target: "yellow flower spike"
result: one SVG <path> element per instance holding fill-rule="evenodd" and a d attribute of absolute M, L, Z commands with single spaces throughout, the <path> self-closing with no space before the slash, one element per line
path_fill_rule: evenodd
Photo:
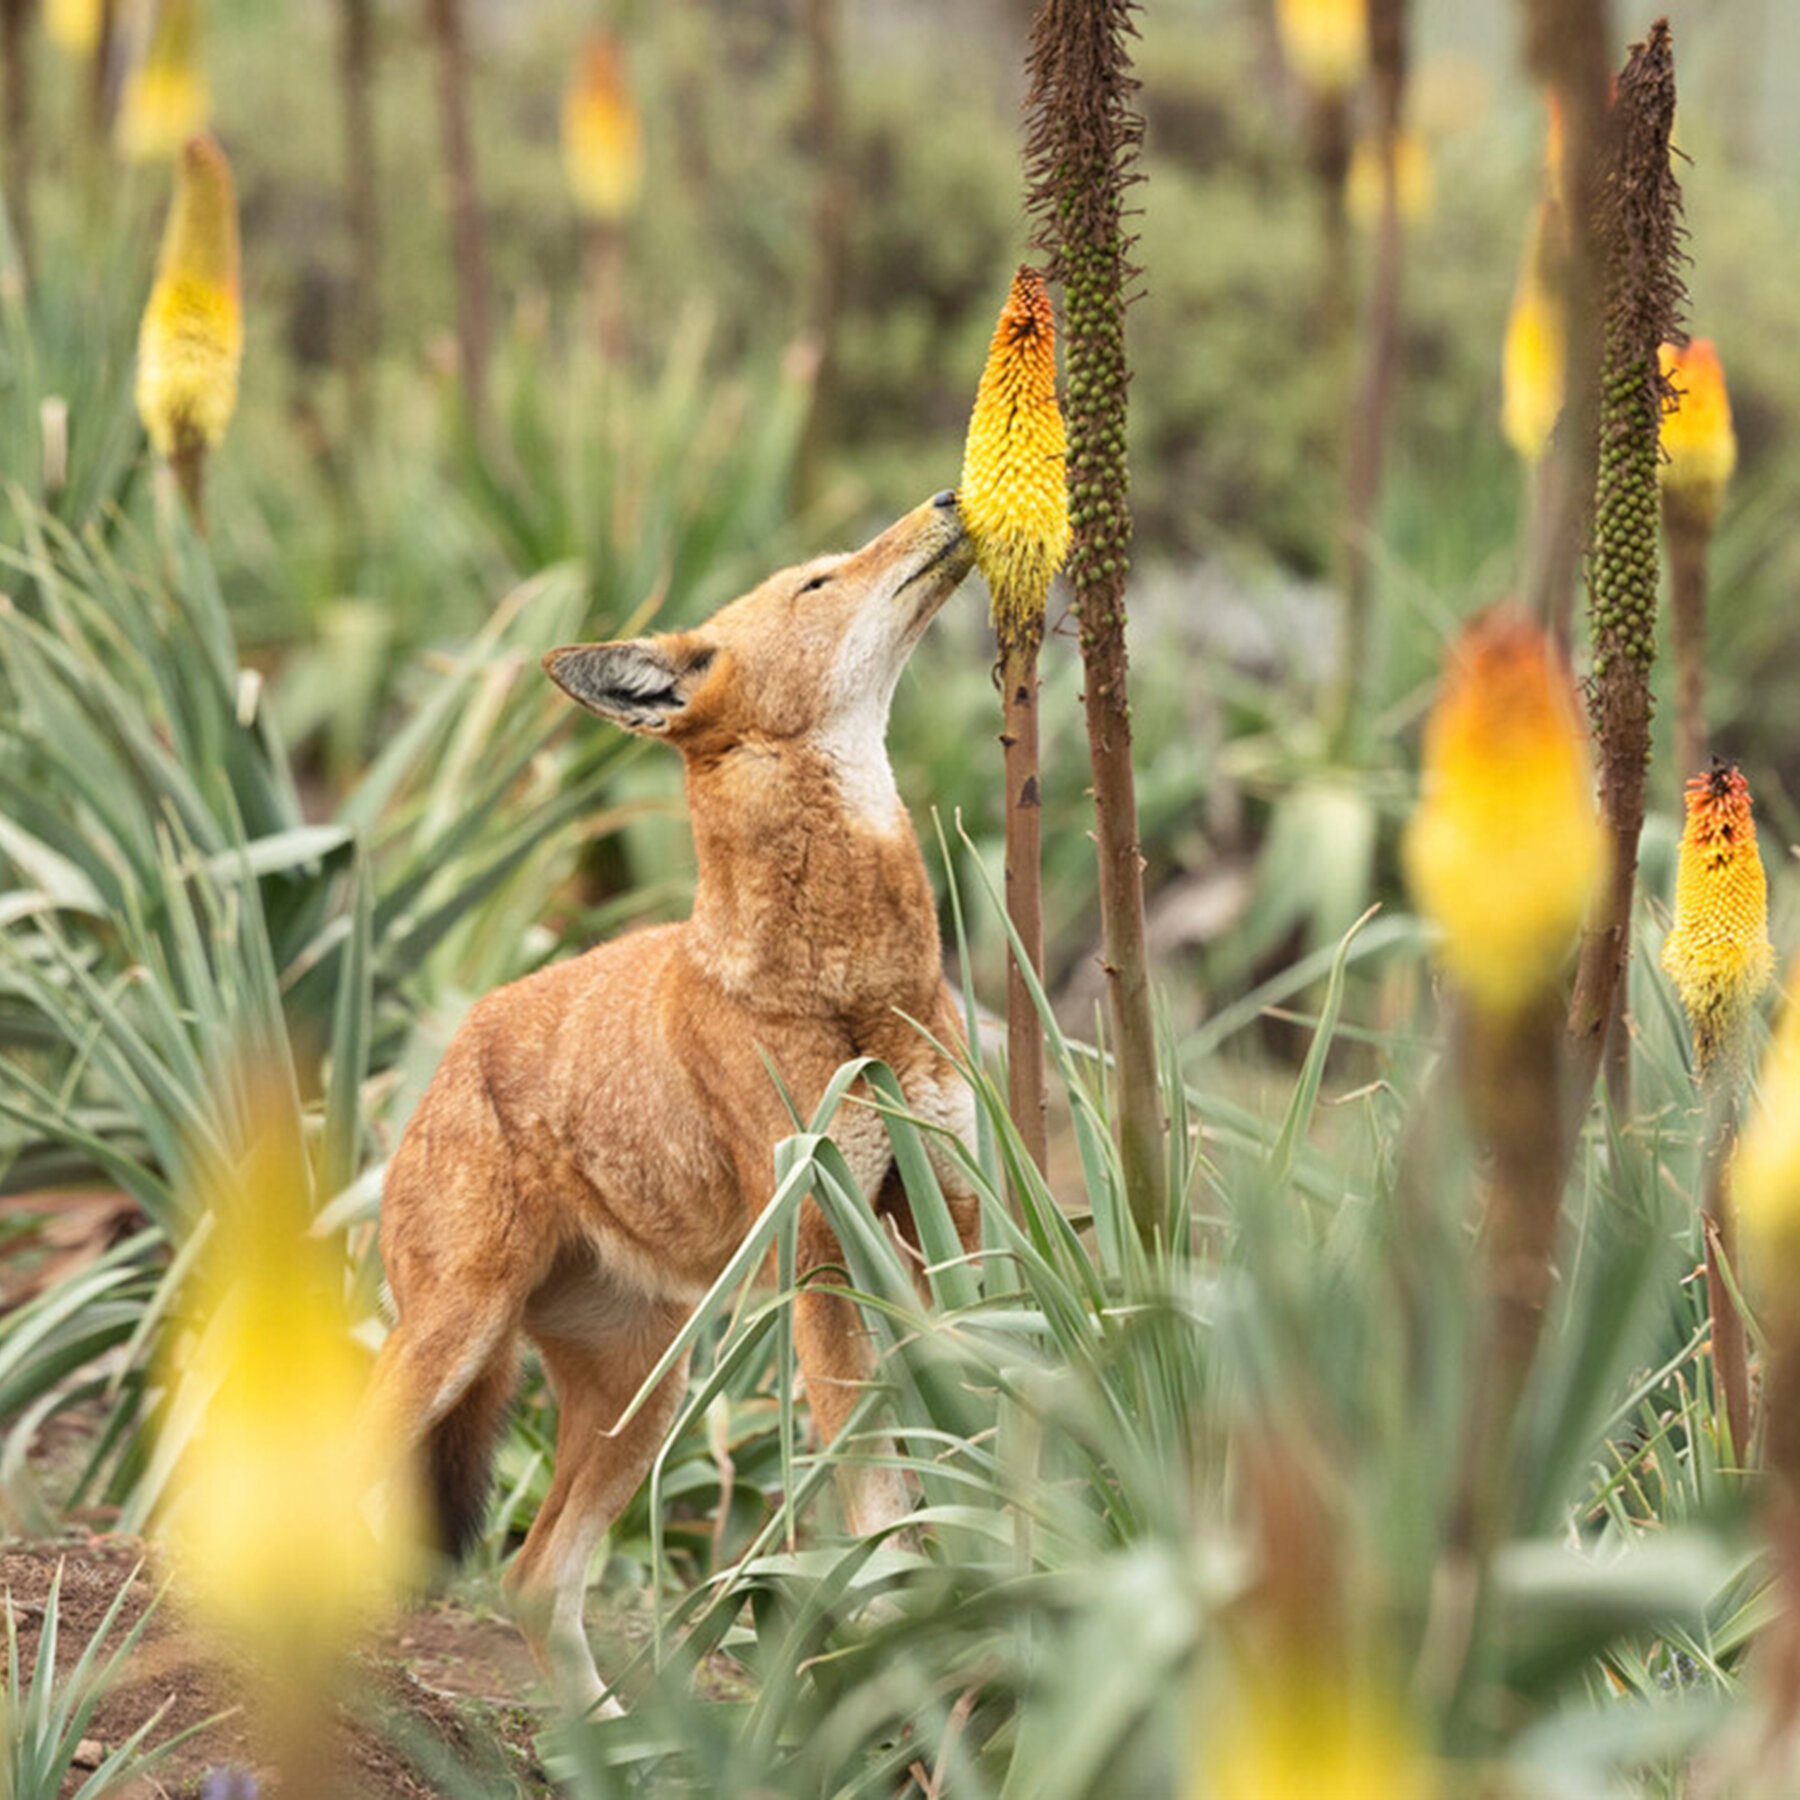
<path fill-rule="evenodd" d="M 565 173 L 578 211 L 585 217 L 605 223 L 620 223 L 636 209 L 641 193 L 645 160 L 641 119 L 628 84 L 621 46 L 610 33 L 598 30 L 589 37 L 563 100 L 562 139 Z"/>
<path fill-rule="evenodd" d="M 1442 1791 L 1437 1772 L 1410 1723 L 1392 1701 L 1373 1689 L 1305 1672 L 1285 1671 L 1257 1682 L 1216 1725 L 1192 1790 L 1193 1800 L 1431 1800 Z"/>
<path fill-rule="evenodd" d="M 1015 630 L 1044 613 L 1050 582 L 1067 555 L 1071 539 L 1066 467 L 1066 434 L 1057 399 L 1053 312 L 1042 275 L 1022 266 L 1015 276 L 991 344 L 969 426 L 959 495 L 960 511 L 992 595 L 996 624 Z"/>
<path fill-rule="evenodd" d="M 1531 1006 L 1556 980 L 1605 870 L 1606 842 L 1596 813 L 1586 736 L 1566 669 L 1548 639 L 1525 616 L 1501 607 L 1472 619 L 1451 650 L 1440 694 L 1425 726 L 1422 798 L 1403 845 L 1409 883 L 1420 910 L 1442 929 L 1441 960 L 1452 979 L 1482 1012 L 1509 1017 Z"/>
<path fill-rule="evenodd" d="M 1795 1289 L 1794 1271 L 1800 1268 L 1800 1006 L 1789 992 L 1758 1076 L 1758 1100 L 1741 1135 L 1729 1182 L 1742 1227 L 1755 1252 L 1760 1284 L 1767 1289 L 1781 1281 L 1790 1291 L 1779 1297 L 1791 1313 L 1800 1295 Z"/>
<path fill-rule="evenodd" d="M 1712 341 L 1694 338 L 1685 347 L 1664 343 L 1658 352 L 1662 371 L 1678 391 L 1676 406 L 1662 414 L 1660 439 L 1664 456 L 1659 472 L 1665 505 L 1674 504 L 1709 526 L 1715 520 L 1737 460 L 1737 445 L 1724 373 Z"/>
<path fill-rule="evenodd" d="M 1555 280 L 1561 215 L 1552 201 L 1544 200 L 1536 213 L 1507 323 L 1502 350 L 1502 431 L 1508 443 L 1526 464 L 1536 464 L 1544 456 L 1563 407 L 1567 341 L 1563 296 Z"/>
<path fill-rule="evenodd" d="M 101 23 L 102 0 L 48 0 L 44 16 L 46 35 L 57 48 L 72 58 L 82 59 L 92 55 L 98 45 Z"/>
<path fill-rule="evenodd" d="M 1417 131 L 1404 130 L 1396 141 L 1396 194 L 1400 217 L 1406 224 L 1418 224 L 1430 218 L 1435 199 L 1435 181 L 1428 143 Z M 1380 147 L 1376 139 L 1360 137 L 1353 152 L 1346 184 L 1346 204 L 1352 220 L 1364 228 L 1374 228 L 1381 219 L 1383 185 Z"/>
<path fill-rule="evenodd" d="M 1362 77 L 1368 62 L 1367 0 L 1277 0 L 1276 20 L 1283 53 L 1291 69 L 1308 88 L 1316 92 L 1338 93 L 1354 85 Z"/>
<path fill-rule="evenodd" d="M 205 131 L 211 112 L 210 90 L 199 56 L 200 25 L 198 0 L 159 0 L 149 43 L 141 61 L 130 70 L 121 93 L 115 136 L 120 153 L 130 162 L 172 159 L 194 136 Z"/>
<path fill-rule="evenodd" d="M 1686 819 L 1678 865 L 1674 924 L 1661 950 L 1660 965 L 1673 983 L 1688 1015 L 1698 1070 L 1704 1074 L 1720 1055 L 1740 1044 L 1751 1006 L 1773 978 L 1773 951 L 1767 933 L 1767 890 L 1747 783 L 1737 768 L 1716 764 L 1711 774 L 1693 777 L 1686 786 Z"/>
<path fill-rule="evenodd" d="M 165 456 L 217 447 L 235 410 L 243 344 L 237 211 L 231 168 L 222 150 L 211 137 L 199 137 L 184 147 L 154 284 L 140 327 L 136 397 L 140 415 L 155 448 Z"/>
<path fill-rule="evenodd" d="M 172 1480 L 168 1531 L 183 1591 L 200 1615 L 287 1687 L 316 1686 L 397 1584 L 408 1578 L 418 1516 L 409 1497 L 389 1490 L 387 1528 L 378 1539 L 363 1511 L 391 1469 L 391 1446 L 360 1412 L 370 1364 L 352 1338 L 343 1296 L 347 1272 L 338 1242 L 311 1234 L 303 1148 L 271 1087 L 252 1097 L 248 1150 L 239 1166 L 200 1198 L 212 1227 L 196 1276 L 204 1312 L 194 1346 L 172 1377 L 175 1419 L 198 1415 L 198 1428 L 181 1457 Z"/>

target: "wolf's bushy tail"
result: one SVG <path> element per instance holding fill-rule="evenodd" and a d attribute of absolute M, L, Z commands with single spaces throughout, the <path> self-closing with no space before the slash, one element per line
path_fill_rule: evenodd
<path fill-rule="evenodd" d="M 465 1559 L 483 1535 L 494 1449 L 517 1376 L 516 1356 L 507 1353 L 476 1377 L 464 1394 L 426 1434 L 423 1459 L 427 1493 L 436 1528 L 437 1547 L 455 1563 Z"/>

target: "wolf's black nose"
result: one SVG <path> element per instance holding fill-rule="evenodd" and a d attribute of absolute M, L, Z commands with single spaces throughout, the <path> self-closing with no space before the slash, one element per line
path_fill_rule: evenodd
<path fill-rule="evenodd" d="M 953 489 L 944 489 L 933 496 L 932 505 L 939 508 L 954 508 L 958 499 Z"/>

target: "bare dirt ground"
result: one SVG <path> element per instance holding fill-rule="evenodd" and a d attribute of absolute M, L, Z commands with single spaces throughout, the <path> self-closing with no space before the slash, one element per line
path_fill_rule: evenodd
<path fill-rule="evenodd" d="M 510 1624 L 452 1597 L 431 1602 L 393 1622 L 351 1665 L 345 1686 L 354 1699 L 339 1709 L 336 1751 L 346 1790 L 372 1800 L 427 1800 L 444 1792 L 431 1772 L 445 1757 L 477 1772 L 484 1793 L 550 1793 L 533 1741 L 549 1718 L 528 1702 L 536 1696 L 529 1662 Z M 74 1786 L 99 1759 L 160 1711 L 150 1745 L 203 1726 L 126 1793 L 136 1800 L 197 1800 L 209 1770 L 233 1768 L 250 1771 L 264 1795 L 278 1791 L 264 1768 L 244 1685 L 184 1621 L 175 1598 L 164 1596 L 116 1688 L 102 1700 L 87 1730 L 87 1747 Z M 61 1568 L 57 1663 L 66 1674 L 122 1587 L 131 1584 L 111 1641 L 118 1642 L 155 1598 L 160 1583 L 152 1551 L 135 1538 L 100 1537 L 0 1544 L 0 1591 L 9 1596 L 18 1630 L 22 1669 L 29 1674 L 53 1580 Z"/>

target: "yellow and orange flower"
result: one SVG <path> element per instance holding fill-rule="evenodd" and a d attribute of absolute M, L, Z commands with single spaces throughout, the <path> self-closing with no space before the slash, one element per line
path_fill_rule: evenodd
<path fill-rule="evenodd" d="M 1409 224 L 1418 224 L 1430 217 L 1435 197 L 1435 181 L 1429 145 L 1419 132 L 1405 129 L 1396 140 L 1396 197 L 1400 219 Z M 1380 144 L 1376 138 L 1360 136 L 1353 151 L 1346 184 L 1346 204 L 1352 220 L 1370 229 L 1380 222 L 1383 200 L 1383 181 Z"/>
<path fill-rule="evenodd" d="M 205 131 L 211 112 L 210 88 L 200 59 L 199 0 L 159 0 L 152 31 L 144 56 L 128 73 L 121 93 L 115 135 L 120 153 L 131 162 L 173 159 L 194 136 Z"/>
<path fill-rule="evenodd" d="M 1510 1016 L 1542 997 L 1558 976 L 1604 872 L 1607 848 L 1595 808 L 1586 735 L 1566 669 L 1551 643 L 1529 619 L 1501 607 L 1472 620 L 1451 650 L 1440 695 L 1425 726 L 1422 797 L 1405 839 L 1405 861 L 1410 885 L 1421 911 L 1442 930 L 1441 958 L 1452 979 L 1484 1013 Z"/>
<path fill-rule="evenodd" d="M 1710 774 L 1691 778 L 1686 787 L 1686 820 L 1678 865 L 1674 924 L 1661 950 L 1661 966 L 1673 983 L 1688 1015 L 1698 1069 L 1703 1073 L 1722 1055 L 1739 1047 L 1751 1006 L 1773 977 L 1773 950 L 1767 934 L 1767 884 L 1759 851 L 1748 785 L 1737 768 L 1719 765 Z"/>
<path fill-rule="evenodd" d="M 348 1274 L 340 1244 L 311 1231 L 304 1145 L 272 1083 L 251 1094 L 246 1153 L 195 1196 L 211 1228 L 197 1271 L 196 1336 L 169 1370 L 173 1417 L 191 1434 L 175 1468 L 167 1526 L 184 1593 L 210 1623 L 295 1687 L 317 1682 L 368 1616 L 409 1575 L 420 1515 L 392 1442 L 362 1410 L 370 1360 L 353 1339 L 344 1296 Z M 376 1534 L 363 1509 L 376 1495 L 386 1495 L 388 1529 Z"/>
<path fill-rule="evenodd" d="M 1709 525 L 1715 520 L 1737 460 L 1737 445 L 1723 369 L 1711 339 L 1693 339 L 1683 347 L 1664 342 L 1659 353 L 1662 371 L 1678 391 L 1677 403 L 1662 416 L 1660 437 L 1664 457 L 1659 469 L 1665 506 L 1678 506 L 1690 517 Z"/>
<path fill-rule="evenodd" d="M 74 58 L 84 58 L 93 54 L 99 42 L 102 10 L 101 0 L 48 0 L 44 16 L 46 35 L 59 50 Z"/>
<path fill-rule="evenodd" d="M 1442 1790 L 1438 1774 L 1410 1721 L 1392 1699 L 1373 1688 L 1300 1670 L 1283 1670 L 1256 1680 L 1221 1715 L 1191 1791 L 1197 1800 L 1356 1800 L 1429 1800 Z"/>
<path fill-rule="evenodd" d="M 1042 616 L 1052 578 L 1068 553 L 1071 537 L 1067 486 L 1065 425 L 1057 402 L 1053 312 L 1043 276 L 1031 268 L 1018 270 L 993 337 L 968 430 L 959 496 L 961 513 L 991 593 L 997 625 L 1017 627 Z"/>
<path fill-rule="evenodd" d="M 585 217 L 609 224 L 619 224 L 635 210 L 642 191 L 645 157 L 641 119 L 627 79 L 622 47 L 609 32 L 595 31 L 588 39 L 563 100 L 562 139 L 565 173 L 578 211 Z"/>
<path fill-rule="evenodd" d="M 1800 1271 L 1800 1006 L 1789 992 L 1758 1076 L 1758 1099 L 1740 1138 L 1730 1177 L 1732 1195 L 1756 1264 L 1759 1285 L 1785 1287 L 1782 1302 L 1791 1313 L 1800 1299 L 1795 1274 Z"/>
<path fill-rule="evenodd" d="M 1565 303 L 1560 281 L 1563 229 L 1561 211 L 1553 200 L 1545 198 L 1535 214 L 1503 339 L 1501 424 L 1506 441 L 1529 466 L 1542 460 L 1563 408 L 1567 346 Z"/>
<path fill-rule="evenodd" d="M 176 189 L 161 248 L 157 276 L 140 327 L 136 397 L 140 415 L 155 448 L 164 455 L 218 446 L 235 410 L 243 345 L 237 209 L 231 167 L 221 148 L 210 136 L 189 140 L 178 164 Z"/>
<path fill-rule="evenodd" d="M 1290 67 L 1309 90 L 1333 94 L 1351 87 L 1362 77 L 1368 62 L 1367 0 L 1277 0 L 1276 19 L 1283 52 Z"/>

